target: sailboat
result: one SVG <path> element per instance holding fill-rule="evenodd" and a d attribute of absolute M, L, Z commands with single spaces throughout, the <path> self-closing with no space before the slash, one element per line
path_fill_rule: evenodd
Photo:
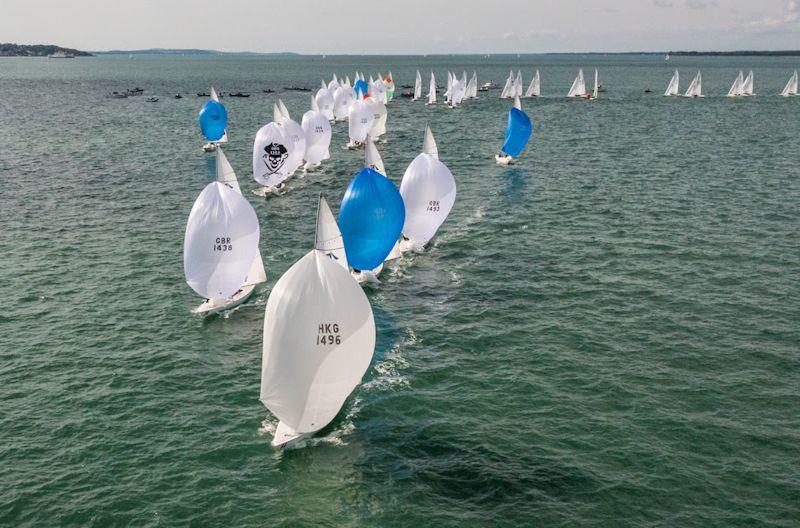
<path fill-rule="evenodd" d="M 422 79 L 419 70 L 417 70 L 416 73 L 414 89 L 414 94 L 412 100 L 415 101 L 420 99 L 422 95 Z"/>
<path fill-rule="evenodd" d="M 372 127 L 374 116 L 372 108 L 365 102 L 363 94 L 360 94 L 357 99 L 351 103 L 348 113 L 348 131 L 349 141 L 345 147 L 349 149 L 355 149 L 362 145 L 366 139 Z"/>
<path fill-rule="evenodd" d="M 348 119 L 348 112 L 351 104 L 355 97 L 354 91 L 350 87 L 340 86 L 335 89 L 333 95 L 334 99 L 333 110 L 335 121 L 344 121 Z"/>
<path fill-rule="evenodd" d="M 478 92 L 478 84 L 477 75 L 476 71 L 473 71 L 473 74 L 468 84 L 467 89 L 467 97 L 471 99 L 477 98 Z"/>
<path fill-rule="evenodd" d="M 591 99 L 597 99 L 599 94 L 599 76 L 598 71 L 599 70 L 595 69 L 594 81 L 594 85 L 592 94 L 590 98 Z"/>
<path fill-rule="evenodd" d="M 751 96 L 755 95 L 754 90 L 754 77 L 753 72 L 754 71 L 750 70 L 747 76 L 744 80 L 742 84 L 742 96 Z"/>
<path fill-rule="evenodd" d="M 781 96 L 786 97 L 794 96 L 798 95 L 798 73 L 796 69 L 793 74 L 788 81 L 784 88 L 780 94 Z"/>
<path fill-rule="evenodd" d="M 401 251 L 423 252 L 425 246 L 434 236 L 451 211 L 456 197 L 456 182 L 449 168 L 438 159 L 438 151 L 430 128 L 426 127 L 423 151 L 410 164 L 404 174 L 399 190 L 405 206 L 405 220 L 403 228 L 403 239 L 400 245 Z M 429 151 L 432 144 L 432 152 L 425 152 L 426 146 Z"/>
<path fill-rule="evenodd" d="M 508 113 L 508 120 L 506 134 L 504 143 L 499 154 L 495 156 L 496 163 L 500 165 L 508 165 L 512 163 L 514 158 L 518 157 L 524 149 L 531 135 L 532 127 L 530 119 L 521 108 L 521 104 L 519 97 L 515 97 L 513 106 Z"/>
<path fill-rule="evenodd" d="M 517 75 L 515 79 L 514 84 L 513 97 L 523 97 L 523 82 L 522 75 L 520 70 L 518 70 Z"/>
<path fill-rule="evenodd" d="M 575 79 L 566 97 L 575 98 L 585 98 L 587 94 L 586 90 L 584 77 L 583 70 L 579 69 L 578 75 Z"/>
<path fill-rule="evenodd" d="M 377 140 L 387 132 L 386 126 L 388 115 L 387 107 L 380 99 L 369 97 L 365 101 L 372 111 L 373 115 L 372 125 L 368 134 L 373 140 Z"/>
<path fill-rule="evenodd" d="M 316 97 L 312 96 L 311 101 L 311 109 L 302 116 L 301 127 L 305 136 L 305 161 L 304 170 L 312 169 L 319 166 L 323 160 L 330 158 L 329 148 L 332 134 L 330 122 L 326 116 L 319 109 Z"/>
<path fill-rule="evenodd" d="M 228 142 L 227 128 L 227 113 L 224 106 L 220 103 L 218 95 L 213 86 L 210 87 L 210 98 L 215 104 L 206 103 L 201 110 L 199 120 L 204 137 L 209 141 L 202 146 L 204 152 L 213 152 L 216 148 L 217 144 Z M 222 135 L 219 137 L 219 129 L 222 128 Z"/>
<path fill-rule="evenodd" d="M 242 284 L 232 295 L 225 297 L 209 297 L 199 306 L 191 311 L 195 314 L 209 315 L 233 308 L 245 302 L 250 296 L 254 290 L 256 285 L 266 281 L 266 275 L 260 251 L 256 244 L 256 252 Z M 232 189 L 240 195 L 242 194 L 237 178 L 233 169 L 219 145 L 216 151 L 216 181 Z"/>
<path fill-rule="evenodd" d="M 279 419 L 271 445 L 277 447 L 295 445 L 328 425 L 340 411 L 347 398 L 360 382 L 370 363 L 374 352 L 376 336 L 375 322 L 369 301 L 363 291 L 344 269 L 323 249 L 317 249 L 313 249 L 292 266 L 277 282 L 268 299 L 264 319 L 260 400 L 271 413 Z M 321 224 L 318 216 L 316 242 L 328 235 L 319 231 L 329 223 Z M 318 212 L 324 211 L 321 200 Z"/>
<path fill-rule="evenodd" d="M 436 96 L 436 90 L 437 90 L 434 73 L 432 71 L 430 80 L 428 98 L 426 105 L 435 105 L 437 101 Z"/>
<path fill-rule="evenodd" d="M 743 95 L 743 89 L 744 79 L 743 72 L 740 70 L 731 87 L 728 92 L 727 97 L 737 97 Z"/>
<path fill-rule="evenodd" d="M 288 160 L 295 148 L 295 144 L 289 136 L 285 128 L 277 122 L 273 121 L 259 129 L 254 140 L 253 153 L 253 175 L 255 180 L 264 187 L 254 192 L 255 195 L 264 196 L 271 194 L 279 194 L 284 185 L 284 181 L 291 175 L 290 168 L 293 173 Z M 279 119 L 279 111 L 274 104 L 274 119 Z"/>
<path fill-rule="evenodd" d="M 672 77 L 664 94 L 666 96 L 679 96 L 679 73 L 676 69 Z"/>
<path fill-rule="evenodd" d="M 273 106 L 274 121 L 283 126 L 294 145 L 294 150 L 291 152 L 287 161 L 290 176 L 302 165 L 305 158 L 305 153 L 306 145 L 305 134 L 300 124 L 292 120 L 288 110 L 282 100 L 278 98 L 277 105 L 277 112 Z"/>
<path fill-rule="evenodd" d="M 381 266 L 394 247 L 401 233 L 405 217 L 405 210 L 402 197 L 394 183 L 383 175 L 369 167 L 364 167 L 353 179 L 348 186 L 339 211 L 338 222 L 343 238 L 348 261 L 357 279 L 362 270 L 374 270 Z"/>
<path fill-rule="evenodd" d="M 330 121 L 334 121 L 335 118 L 334 113 L 334 97 L 332 92 L 327 87 L 322 80 L 322 86 L 317 92 L 314 98 L 319 111 Z"/>
<path fill-rule="evenodd" d="M 365 146 L 365 161 L 364 166 L 373 170 L 385 177 L 387 175 L 384 163 L 376 146 L 373 140 L 368 137 Z M 379 284 L 380 281 L 378 277 L 382 271 L 384 266 L 383 262 L 371 270 L 362 269 L 358 272 L 354 271 L 353 276 L 360 284 L 369 283 Z M 395 246 L 389 254 L 384 260 L 384 262 L 398 258 L 400 254 L 396 243 Z"/>
<path fill-rule="evenodd" d="M 524 95 L 524 97 L 530 98 L 531 97 L 536 97 L 540 96 L 540 77 L 539 70 L 537 69 Z"/>
<path fill-rule="evenodd" d="M 684 95 L 684 97 L 704 97 L 702 94 L 702 82 L 701 73 L 699 70 L 696 76 L 695 76 Z"/>
<path fill-rule="evenodd" d="M 451 86 L 450 101 L 450 107 L 455 108 L 459 106 L 462 102 L 464 98 L 466 91 L 466 87 L 461 80 L 457 79 L 453 79 Z"/>

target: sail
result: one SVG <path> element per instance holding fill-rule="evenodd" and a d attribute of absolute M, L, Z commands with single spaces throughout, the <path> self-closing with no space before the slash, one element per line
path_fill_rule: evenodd
<path fill-rule="evenodd" d="M 525 147 L 530 137 L 532 128 L 531 122 L 528 116 L 516 105 L 508 111 L 508 120 L 505 141 L 502 147 L 502 152 L 512 157 L 518 157 Z"/>
<path fill-rule="evenodd" d="M 319 110 L 324 116 L 324 117 L 330 121 L 334 120 L 334 98 L 331 92 L 326 88 L 321 88 L 316 92 L 315 101 Z"/>
<path fill-rule="evenodd" d="M 346 399 L 360 382 L 370 363 L 374 352 L 376 333 L 371 306 L 363 291 L 348 273 L 318 250 L 312 250 L 292 266 L 277 282 L 268 299 L 264 319 L 260 400 L 282 423 L 298 433 L 312 433 L 328 425 L 340 410 Z"/>
<path fill-rule="evenodd" d="M 751 69 L 743 82 L 741 90 L 742 95 L 750 96 L 754 95 L 754 81 L 753 72 Z"/>
<path fill-rule="evenodd" d="M 687 90 L 684 95 L 687 97 L 698 97 L 702 96 L 701 73 L 698 71 L 697 75 L 695 76 Z"/>
<path fill-rule="evenodd" d="M 430 80 L 428 98 L 428 104 L 436 104 L 436 84 L 434 74 L 432 71 Z"/>
<path fill-rule="evenodd" d="M 332 213 L 325 199 L 320 195 L 317 214 L 317 219 L 315 241 L 315 249 L 320 251 L 349 272 L 349 268 L 344 247 L 342 236 L 335 218 Z"/>
<path fill-rule="evenodd" d="M 212 85 L 210 88 L 210 99 L 214 101 L 219 102 L 219 97 L 216 91 Z"/>
<path fill-rule="evenodd" d="M 744 81 L 743 76 L 743 72 L 740 70 L 732 85 L 727 95 L 729 97 L 736 97 L 744 94 L 742 90 Z"/>
<path fill-rule="evenodd" d="M 507 79 L 503 89 L 500 96 L 501 99 L 510 98 L 513 94 L 513 84 L 514 80 L 511 74 Z"/>
<path fill-rule="evenodd" d="M 452 82 L 450 98 L 451 103 L 454 107 L 462 103 L 465 95 L 466 86 L 459 80 L 457 79 Z"/>
<path fill-rule="evenodd" d="M 284 129 L 293 146 L 286 161 L 288 174 L 291 175 L 295 170 L 301 166 L 305 157 L 306 143 L 305 134 L 301 126 L 291 118 L 288 111 L 280 98 L 277 104 L 278 112 L 273 111 L 277 121 Z"/>
<path fill-rule="evenodd" d="M 241 190 L 235 173 L 221 147 L 216 148 L 216 180 L 230 187 L 241 195 Z M 266 281 L 266 275 L 263 262 L 260 251 L 257 248 L 256 255 L 248 271 L 243 285 L 255 285 Z"/>
<path fill-rule="evenodd" d="M 523 96 L 523 81 L 521 71 L 518 70 L 517 75 L 514 82 L 514 89 L 513 96 Z"/>
<path fill-rule="evenodd" d="M 533 77 L 524 95 L 526 97 L 532 97 L 538 94 L 535 93 L 536 90 L 536 85 L 538 77 L 538 69 L 537 72 Z"/>
<path fill-rule="evenodd" d="M 365 148 L 365 167 L 368 167 L 385 176 L 386 176 L 385 166 L 373 140 L 368 137 Z"/>
<path fill-rule="evenodd" d="M 289 137 L 284 128 L 277 123 L 271 122 L 257 131 L 253 149 L 253 174 L 256 181 L 265 186 L 275 186 L 284 181 L 291 173 L 287 161 L 294 148 L 294 144 Z"/>
<path fill-rule="evenodd" d="M 431 130 L 429 126 L 426 126 L 425 134 L 423 144 L 423 152 L 428 154 L 435 159 L 439 160 L 438 152 L 438 148 Z"/>
<path fill-rule="evenodd" d="M 257 251 L 260 234 L 259 222 L 253 207 L 240 193 L 220 182 L 215 181 L 208 184 L 194 203 L 187 224 L 184 242 L 184 270 L 187 283 L 202 297 L 208 299 L 226 298 L 234 294 L 244 282 Z"/>
<path fill-rule="evenodd" d="M 350 106 L 348 113 L 348 134 L 351 141 L 359 143 L 364 142 L 372 126 L 374 113 L 370 106 L 363 100 L 354 100 Z"/>
<path fill-rule="evenodd" d="M 363 168 L 348 185 L 339 211 L 338 222 L 343 238 L 348 261 L 351 267 L 360 270 L 372 270 L 383 262 L 398 239 L 403 227 L 405 216 L 405 210 L 402 198 L 395 184 L 379 173 L 369 168 Z"/>
<path fill-rule="evenodd" d="M 595 69 L 594 82 L 594 84 L 592 96 L 593 99 L 597 99 L 597 98 L 599 94 L 599 78 L 598 71 L 599 70 Z"/>
<path fill-rule="evenodd" d="M 795 70 L 793 74 L 790 78 L 782 91 L 780 95 L 786 97 L 797 95 L 798 89 L 798 72 Z"/>
<path fill-rule="evenodd" d="M 575 79 L 568 93 L 568 97 L 582 97 L 586 95 L 585 81 L 582 68 L 580 69 L 578 75 Z"/>
<path fill-rule="evenodd" d="M 374 139 L 378 138 L 382 135 L 386 133 L 386 126 L 388 114 L 386 106 L 381 100 L 370 97 L 365 100 L 372 112 L 373 116 L 372 124 L 369 132 L 369 136 Z"/>
<path fill-rule="evenodd" d="M 219 141 L 225 133 L 227 125 L 227 114 L 225 106 L 217 101 L 209 100 L 204 104 L 199 113 L 198 120 L 201 131 L 206 140 L 211 141 Z"/>
<path fill-rule="evenodd" d="M 679 94 L 679 73 L 676 69 L 664 94 L 666 96 L 674 96 Z"/>
<path fill-rule="evenodd" d="M 402 234 L 414 243 L 423 245 L 432 239 L 452 209 L 456 195 L 456 182 L 450 170 L 442 162 L 428 154 L 422 152 L 411 163 L 405 171 L 400 187 L 400 191 L 405 207 L 405 220 Z"/>
<path fill-rule="evenodd" d="M 308 165 L 318 165 L 325 158 L 328 153 L 332 134 L 330 122 L 324 114 L 320 111 L 310 110 L 303 115 L 301 127 L 303 131 L 305 139 L 305 159 Z"/>
<path fill-rule="evenodd" d="M 416 73 L 414 91 L 413 100 L 417 100 L 421 98 L 422 92 L 422 79 L 419 70 L 417 70 Z"/>
<path fill-rule="evenodd" d="M 341 121 L 347 119 L 349 107 L 354 97 L 354 93 L 352 89 L 340 87 L 334 91 L 334 100 L 333 111 L 335 119 Z"/>

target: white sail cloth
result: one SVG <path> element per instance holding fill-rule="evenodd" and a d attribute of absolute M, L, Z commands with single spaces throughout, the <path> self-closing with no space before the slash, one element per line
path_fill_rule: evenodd
<path fill-rule="evenodd" d="M 372 108 L 363 100 L 354 100 L 350 106 L 348 113 L 348 134 L 351 141 L 358 143 L 363 143 L 372 127 L 374 116 Z"/>
<path fill-rule="evenodd" d="M 447 166 L 429 154 L 423 152 L 416 157 L 407 168 L 400 185 L 400 193 L 404 201 L 406 212 L 403 235 L 408 238 L 415 244 L 424 245 L 434 236 L 452 209 L 456 196 L 456 181 Z"/>
<path fill-rule="evenodd" d="M 320 88 L 315 95 L 316 104 L 320 112 L 330 121 L 334 120 L 334 95 L 326 88 Z"/>
<path fill-rule="evenodd" d="M 310 110 L 303 115 L 301 127 L 305 136 L 305 159 L 308 166 L 315 166 L 320 164 L 322 160 L 330 158 L 329 149 L 332 134 L 330 122 L 327 117 L 320 111 Z"/>
<path fill-rule="evenodd" d="M 334 92 L 334 103 L 333 110 L 334 116 L 337 121 L 345 121 L 348 117 L 348 110 L 354 98 L 355 98 L 353 89 L 349 87 L 338 87 Z"/>
<path fill-rule="evenodd" d="M 282 423 L 297 433 L 311 433 L 323 428 L 334 419 L 349 395 L 360 382 L 373 356 L 376 335 L 374 319 L 369 301 L 361 288 L 346 271 L 318 250 L 312 250 L 292 266 L 277 282 L 268 299 L 265 315 L 260 400 Z"/>
<path fill-rule="evenodd" d="M 294 143 L 284 128 L 277 123 L 271 122 L 257 131 L 253 149 L 253 171 L 254 179 L 259 183 L 267 187 L 277 185 L 283 182 L 295 169 L 290 167 L 289 158 L 295 148 Z"/>
<path fill-rule="evenodd" d="M 343 239 L 336 220 L 331 211 L 325 199 L 321 195 L 318 206 L 316 231 L 315 248 L 349 272 L 349 268 L 344 247 Z"/>
<path fill-rule="evenodd" d="M 187 283 L 201 296 L 208 299 L 226 298 L 234 294 L 244 283 L 257 252 L 260 234 L 259 222 L 253 207 L 242 195 L 223 183 L 216 181 L 208 184 L 197 198 L 188 219 L 184 242 L 184 270 Z"/>

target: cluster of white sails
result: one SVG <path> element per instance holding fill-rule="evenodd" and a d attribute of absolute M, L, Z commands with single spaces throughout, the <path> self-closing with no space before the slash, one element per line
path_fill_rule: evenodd
<path fill-rule="evenodd" d="M 541 86 L 539 70 L 537 68 L 526 90 L 523 93 L 523 79 L 520 69 L 515 76 L 512 70 L 506 80 L 500 96 L 501 99 L 512 99 L 516 97 L 525 98 L 537 97 L 541 95 Z"/>
<path fill-rule="evenodd" d="M 746 76 L 740 69 L 729 90 L 726 96 L 732 98 L 754 96 L 754 74 L 751 69 Z M 704 97 L 702 90 L 702 76 L 699 70 L 686 90 L 682 95 L 690 98 Z M 786 97 L 797 95 L 798 83 L 798 72 L 795 70 L 779 95 Z M 681 96 L 679 87 L 680 81 L 680 76 L 678 70 L 675 70 L 666 90 L 664 96 Z"/>
<path fill-rule="evenodd" d="M 477 98 L 478 94 L 478 88 L 477 73 L 473 72 L 472 76 L 468 79 L 466 71 L 463 72 L 460 78 L 452 72 L 448 71 L 446 89 L 444 93 L 445 102 L 449 107 L 454 108 L 458 107 L 463 101 Z M 426 105 L 435 105 L 437 102 L 437 86 L 435 76 L 433 72 L 431 72 L 426 103 Z M 423 85 L 423 79 L 418 69 L 415 76 L 415 82 L 412 101 L 416 101 L 422 99 Z"/>

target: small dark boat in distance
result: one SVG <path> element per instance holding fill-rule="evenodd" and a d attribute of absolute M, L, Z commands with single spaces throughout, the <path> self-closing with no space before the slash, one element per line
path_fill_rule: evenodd
<path fill-rule="evenodd" d="M 199 97 L 209 97 L 210 95 L 210 94 L 202 92 L 198 92 L 196 95 Z"/>
<path fill-rule="evenodd" d="M 152 102 L 157 102 L 160 100 L 156 97 L 148 97 L 146 101 L 149 102 L 154 103 Z"/>
<path fill-rule="evenodd" d="M 181 99 L 184 97 L 180 94 L 175 94 L 174 97 L 176 99 Z"/>
<path fill-rule="evenodd" d="M 236 92 L 234 93 L 230 93 L 229 96 L 232 97 L 241 97 L 245 98 L 250 97 L 250 93 Z"/>
<path fill-rule="evenodd" d="M 294 86 L 290 86 L 284 87 L 284 90 L 289 91 L 291 91 L 310 92 L 311 90 L 310 88 L 298 86 L 292 85 Z"/>
<path fill-rule="evenodd" d="M 275 91 L 271 89 L 263 89 L 262 92 L 266 94 L 270 94 L 275 93 Z"/>
<path fill-rule="evenodd" d="M 412 98 L 414 95 L 415 94 L 411 91 L 405 90 L 401 92 L 401 97 L 406 98 Z"/>
<path fill-rule="evenodd" d="M 410 89 L 414 88 L 414 86 L 406 84 L 401 85 L 401 88 L 406 89 Z"/>

